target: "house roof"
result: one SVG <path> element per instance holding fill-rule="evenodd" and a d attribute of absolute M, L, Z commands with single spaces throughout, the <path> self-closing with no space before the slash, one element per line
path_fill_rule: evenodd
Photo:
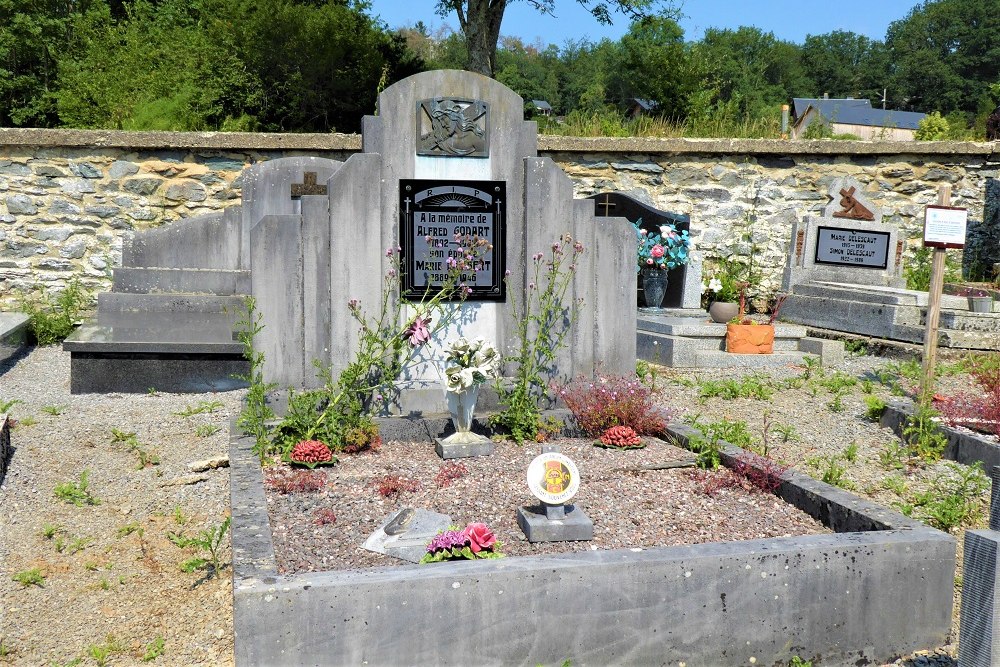
<path fill-rule="evenodd" d="M 916 130 L 921 120 L 927 116 L 923 113 L 881 109 L 857 106 L 853 106 L 834 110 L 828 114 L 817 109 L 821 116 L 829 122 L 850 125 Z"/>
<path fill-rule="evenodd" d="M 640 98 L 631 98 L 631 103 L 638 106 L 645 111 L 653 111 L 659 106 L 656 101 Z"/>
<path fill-rule="evenodd" d="M 547 101 L 541 100 L 531 100 L 532 105 L 536 108 L 542 111 L 551 111 L 552 109 L 551 105 Z"/>
<path fill-rule="evenodd" d="M 829 118 L 839 110 L 843 109 L 856 107 L 871 108 L 870 100 L 866 99 L 842 98 L 829 99 L 817 98 L 793 98 L 793 117 L 798 118 L 805 114 L 807 108 L 811 106 L 819 111 L 824 117 Z"/>

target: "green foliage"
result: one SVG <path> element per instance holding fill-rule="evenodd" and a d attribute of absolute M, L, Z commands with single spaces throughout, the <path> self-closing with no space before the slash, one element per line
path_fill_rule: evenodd
<path fill-rule="evenodd" d="M 507 290 L 516 338 L 515 352 L 504 359 L 515 366 L 512 385 L 507 386 L 503 379 L 498 379 L 495 385 L 503 410 L 490 418 L 491 424 L 504 430 L 516 442 L 534 441 L 537 436 L 542 401 L 548 397 L 548 387 L 554 373 L 557 354 L 563 346 L 578 312 L 575 303 L 565 304 L 565 297 L 574 274 L 577 258 L 585 249 L 567 235 L 554 242 L 547 257 L 542 253 L 536 253 L 532 258 L 532 273 L 524 301 L 518 301 L 513 289 Z"/>
<path fill-rule="evenodd" d="M 199 414 L 212 413 L 217 409 L 224 406 L 223 402 L 217 401 L 201 401 L 195 406 L 188 405 L 185 409 L 174 413 L 176 416 L 187 417 Z"/>
<path fill-rule="evenodd" d="M 907 289 L 923 291 L 928 291 L 930 287 L 933 249 L 921 246 L 914 249 L 912 259 L 906 262 L 903 271 Z M 960 282 L 962 278 L 962 268 L 957 256 L 953 253 L 945 255 L 945 282 Z"/>
<path fill-rule="evenodd" d="M 94 660 L 98 667 L 105 667 L 108 663 L 109 658 L 114 654 L 123 652 L 126 649 L 109 633 L 104 644 L 93 644 L 87 647 L 87 655 Z"/>
<path fill-rule="evenodd" d="M 989 487 L 989 481 L 983 471 L 981 462 L 977 462 L 972 466 L 964 466 L 950 462 L 945 462 L 946 469 L 937 475 L 927 489 L 913 498 L 911 502 L 901 504 L 900 509 L 909 516 L 913 516 L 936 528 L 950 532 L 959 527 L 974 525 L 981 517 L 985 508 L 984 494 Z"/>
<path fill-rule="evenodd" d="M 853 441 L 842 451 L 841 456 L 848 462 L 853 463 L 856 461 L 858 452 L 858 446 L 856 442 Z"/>
<path fill-rule="evenodd" d="M 20 309 L 29 316 L 29 330 L 31 335 L 38 344 L 44 346 L 59 343 L 72 333 L 76 326 L 81 323 L 84 313 L 90 306 L 92 298 L 84 289 L 77 278 L 73 278 L 64 289 L 54 296 L 38 287 L 34 293 L 19 296 L 19 305 Z"/>
<path fill-rule="evenodd" d="M 255 337 L 263 330 L 262 315 L 256 311 L 255 297 L 249 296 L 244 301 L 245 311 L 237 323 L 237 337 L 243 347 L 244 358 L 248 361 L 249 367 L 247 374 L 237 377 L 249 385 L 244 401 L 244 407 L 237 420 L 237 426 L 255 439 L 253 450 L 263 463 L 270 447 L 268 421 L 277 417 L 268 402 L 268 393 L 278 387 L 277 383 L 265 383 L 263 374 L 264 354 L 256 350 L 253 345 Z"/>
<path fill-rule="evenodd" d="M 139 441 L 135 432 L 125 432 L 112 427 L 111 432 L 112 438 L 110 443 L 123 445 L 129 451 L 135 454 L 138 459 L 138 469 L 141 470 L 151 466 L 159 465 L 160 461 L 159 457 L 155 452 L 147 451 Z"/>
<path fill-rule="evenodd" d="M 840 462 L 846 460 L 843 453 L 837 455 L 815 456 L 807 459 L 806 463 L 814 468 L 821 473 L 821 480 L 825 483 L 847 489 L 853 489 L 855 485 L 844 477 L 847 471 L 846 467 Z"/>
<path fill-rule="evenodd" d="M 138 522 L 132 522 L 120 527 L 116 531 L 116 535 L 119 540 L 137 531 L 141 536 L 144 530 Z"/>
<path fill-rule="evenodd" d="M 898 470 L 904 467 L 903 459 L 907 456 L 905 449 L 899 445 L 891 442 L 885 449 L 879 452 L 879 462 L 881 466 L 887 470 Z"/>
<path fill-rule="evenodd" d="M 22 585 L 22 587 L 27 588 L 31 586 L 44 587 L 45 577 L 39 568 L 36 567 L 13 574 L 12 580 Z"/>
<path fill-rule="evenodd" d="M 44 524 L 41 532 L 41 536 L 46 539 L 51 539 L 58 533 L 62 531 L 62 527 L 58 524 L 51 524 L 48 523 Z"/>
<path fill-rule="evenodd" d="M 145 646 L 142 658 L 141 657 L 142 662 L 151 662 L 164 655 L 165 653 L 165 641 L 162 636 L 158 636 L 151 642 Z"/>
<path fill-rule="evenodd" d="M 231 517 L 227 517 L 219 526 L 202 530 L 196 537 L 187 537 L 180 533 L 168 532 L 167 537 L 172 543 L 183 549 L 194 548 L 199 554 L 181 563 L 180 567 L 183 572 L 191 572 L 211 566 L 207 576 L 212 576 L 221 572 L 219 557 L 223 542 L 231 523 Z"/>
<path fill-rule="evenodd" d="M 9 413 L 11 408 L 15 405 L 24 402 L 18 399 L 13 399 L 6 401 L 0 399 L 0 414 Z"/>
<path fill-rule="evenodd" d="M 197 426 L 195 432 L 197 436 L 202 437 L 209 437 L 220 431 L 222 427 L 212 424 L 202 424 Z"/>
<path fill-rule="evenodd" d="M 728 400 L 736 398 L 749 398 L 759 400 L 769 400 L 773 395 L 776 389 L 772 382 L 765 376 L 756 374 L 737 379 L 714 380 L 709 378 L 700 381 L 698 401 L 702 402 L 709 398 L 720 398 Z"/>
<path fill-rule="evenodd" d="M 913 137 L 917 140 L 929 141 L 942 140 L 948 137 L 950 129 L 948 120 L 942 117 L 939 112 L 935 111 L 927 115 L 918 123 L 918 127 Z"/>
<path fill-rule="evenodd" d="M 813 667 L 813 662 L 810 660 L 801 659 L 798 655 L 794 655 L 790 661 L 788 667 Z"/>
<path fill-rule="evenodd" d="M 74 505 L 78 507 L 85 505 L 99 505 L 101 501 L 90 493 L 89 486 L 89 470 L 85 469 L 81 472 L 79 482 L 70 481 L 57 484 L 54 490 L 55 498 Z"/>
<path fill-rule="evenodd" d="M 46 405 L 41 408 L 41 411 L 53 416 L 61 416 L 67 407 L 66 405 Z"/>
<path fill-rule="evenodd" d="M 901 497 L 904 497 L 906 493 L 907 487 L 905 478 L 899 475 L 887 475 L 882 481 L 883 488 Z"/>
<path fill-rule="evenodd" d="M 801 438 L 794 426 L 789 424 L 776 423 L 773 427 L 783 438 L 783 442 L 796 441 L 800 440 Z"/>
<path fill-rule="evenodd" d="M 871 394 L 867 394 L 862 397 L 866 406 L 865 417 L 872 421 L 879 422 L 887 407 L 886 402 L 877 396 Z"/>
<path fill-rule="evenodd" d="M 938 413 L 932 408 L 927 405 L 917 405 L 914 414 L 908 416 L 902 428 L 902 439 L 911 453 L 926 462 L 932 462 L 940 459 L 948 443 L 947 437 L 940 429 L 937 421 Z"/>

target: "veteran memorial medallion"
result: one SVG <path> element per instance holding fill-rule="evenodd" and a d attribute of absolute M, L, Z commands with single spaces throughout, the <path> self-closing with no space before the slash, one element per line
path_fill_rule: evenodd
<path fill-rule="evenodd" d="M 541 454 L 530 463 L 527 472 L 527 481 L 532 494 L 542 502 L 554 505 L 566 503 L 577 493 L 580 483 L 579 472 L 574 462 L 565 455 L 553 452 Z"/>

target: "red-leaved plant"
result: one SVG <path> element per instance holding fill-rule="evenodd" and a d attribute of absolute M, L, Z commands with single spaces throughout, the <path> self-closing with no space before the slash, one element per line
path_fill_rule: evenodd
<path fill-rule="evenodd" d="M 412 480 L 396 475 L 387 475 L 376 480 L 375 484 L 379 494 L 385 498 L 394 497 L 403 492 L 415 492 L 421 489 L 419 481 Z"/>
<path fill-rule="evenodd" d="M 1000 355 L 978 357 L 974 362 L 970 373 L 982 391 L 982 395 L 961 394 L 951 397 L 945 397 L 935 403 L 935 407 L 949 424 L 965 426 L 981 432 L 1000 435 Z"/>
<path fill-rule="evenodd" d="M 325 486 L 327 479 L 324 472 L 309 470 L 296 470 L 283 467 L 273 467 L 265 470 L 265 487 L 272 491 L 283 494 L 315 492 L 322 490 Z"/>
<path fill-rule="evenodd" d="M 640 436 L 629 426 L 613 426 L 605 431 L 595 445 L 608 448 L 629 449 L 638 449 L 646 447 Z"/>
<path fill-rule="evenodd" d="M 294 445 L 288 456 L 287 462 L 298 465 L 302 465 L 309 468 L 313 468 L 319 465 L 331 465 L 337 462 L 329 446 L 322 442 L 317 440 L 303 440 Z"/>
<path fill-rule="evenodd" d="M 465 476 L 468 472 L 467 467 L 461 463 L 445 463 L 439 470 L 434 479 L 439 488 L 445 488 L 451 485 L 452 482 Z"/>
<path fill-rule="evenodd" d="M 738 488 L 750 493 L 774 493 L 780 488 L 784 474 L 790 466 L 779 464 L 768 458 L 751 453 L 747 453 L 736 458 L 731 468 L 721 468 L 715 471 L 701 470 L 694 471 L 690 474 L 699 485 L 699 492 L 712 498 L 723 489 Z"/>
<path fill-rule="evenodd" d="M 329 508 L 318 508 L 313 514 L 313 523 L 318 526 L 329 525 L 335 523 L 336 519 L 335 512 Z"/>
<path fill-rule="evenodd" d="M 636 379 L 623 376 L 608 376 L 591 379 L 580 377 L 564 385 L 554 387 L 557 395 L 567 406 L 573 414 L 579 427 L 589 436 L 598 437 L 614 426 L 628 426 L 640 435 L 660 435 L 673 415 L 670 410 L 654 404 L 651 390 Z"/>

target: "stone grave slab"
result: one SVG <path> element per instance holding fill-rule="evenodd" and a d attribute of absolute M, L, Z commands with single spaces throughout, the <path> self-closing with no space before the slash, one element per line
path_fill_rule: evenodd
<path fill-rule="evenodd" d="M 4 480 L 8 465 L 8 463 L 12 450 L 11 446 L 10 427 L 10 422 L 8 414 L 0 414 L 0 484 Z"/>
<path fill-rule="evenodd" d="M 387 555 L 417 564 L 426 552 L 427 545 L 436 534 L 448 528 L 452 522 L 450 516 L 419 508 L 405 507 L 389 515 L 368 538 L 362 546 L 367 550 Z"/>
<path fill-rule="evenodd" d="M 7 360 L 16 354 L 26 345 L 29 319 L 28 315 L 23 313 L 0 313 L 0 362 Z"/>

